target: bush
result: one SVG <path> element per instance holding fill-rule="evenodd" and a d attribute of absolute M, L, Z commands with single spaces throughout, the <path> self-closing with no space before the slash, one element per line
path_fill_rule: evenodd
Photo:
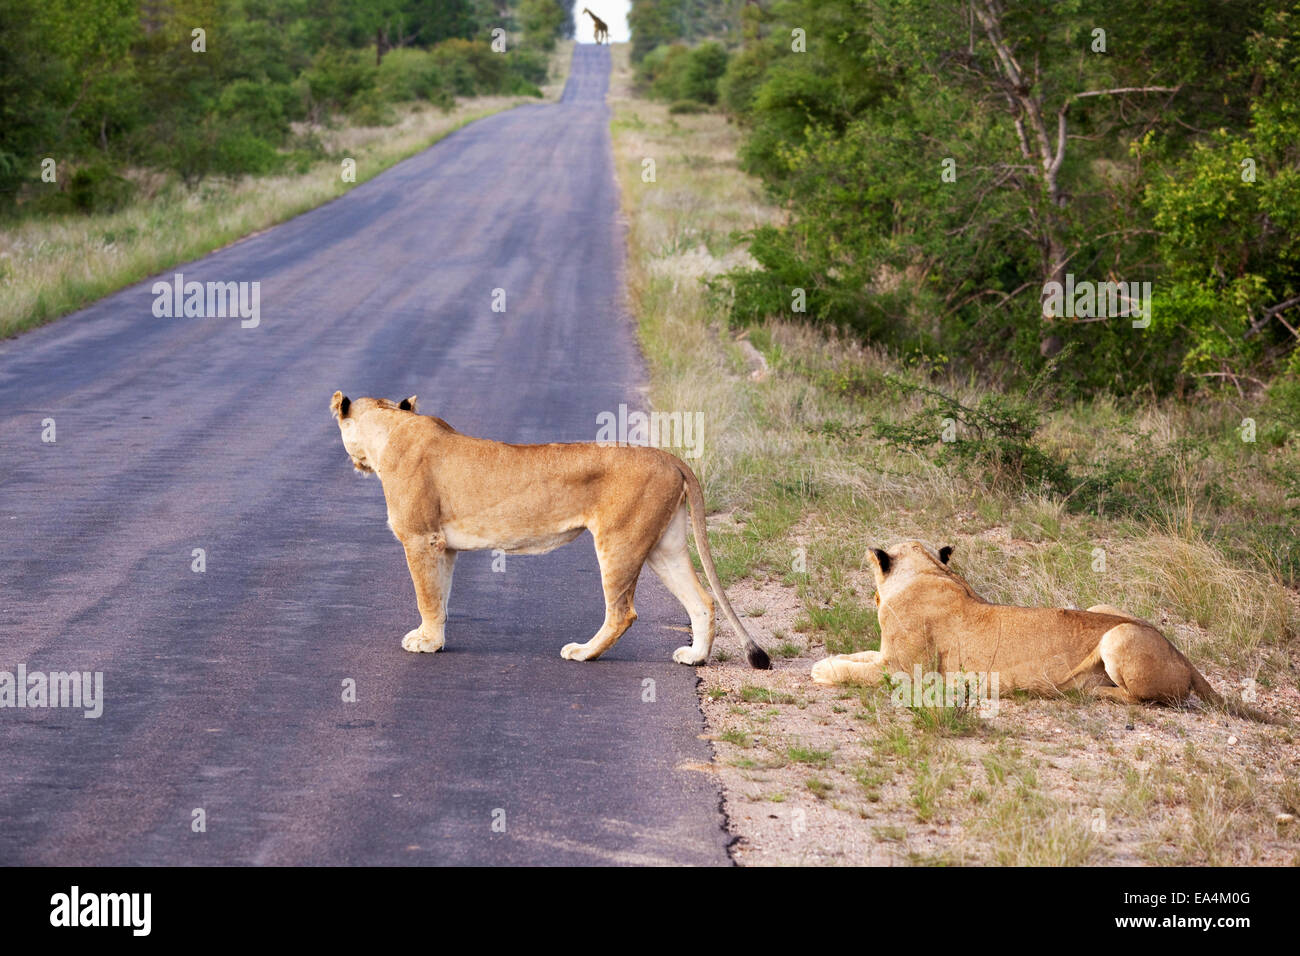
<path fill-rule="evenodd" d="M 557 0 L 521 0 L 518 6 L 518 19 L 524 35 L 524 42 L 543 51 L 550 51 L 567 27 L 569 19 L 568 10 Z"/>
<path fill-rule="evenodd" d="M 228 175 L 263 174 L 274 171 L 281 166 L 281 157 L 273 145 L 246 128 L 221 129 L 213 144 L 213 157 L 209 172 Z"/>
<path fill-rule="evenodd" d="M 407 48 L 388 51 L 378 69 L 376 86 L 383 99 L 392 102 L 419 100 L 428 100 L 445 107 L 451 106 L 451 95 L 448 82 L 431 51 Z"/>
<path fill-rule="evenodd" d="M 227 124 L 214 115 L 209 117 L 200 125 L 183 125 L 171 129 L 169 139 L 156 145 L 161 163 L 176 169 L 186 184 L 192 184 L 209 175 L 263 174 L 279 169 L 285 159 L 273 145 L 243 126 Z"/>
<path fill-rule="evenodd" d="M 454 95 L 471 96 L 481 93 L 503 91 L 507 84 L 507 64 L 504 56 L 493 52 L 487 43 L 460 39 L 450 39 L 436 45 L 430 53 Z"/>
<path fill-rule="evenodd" d="M 718 43 L 710 41 L 691 50 L 687 59 L 685 73 L 681 81 L 681 98 L 714 104 L 718 101 L 718 91 L 719 81 L 726 71 L 728 60 L 727 51 Z"/>
<path fill-rule="evenodd" d="M 303 74 L 315 116 L 319 118 L 323 111 L 346 109 L 358 95 L 374 87 L 378 71 L 368 57 L 355 50 L 341 50 L 326 47 L 317 53 L 310 66 Z"/>
<path fill-rule="evenodd" d="M 511 75 L 530 85 L 540 85 L 545 83 L 548 78 L 549 68 L 549 59 L 544 53 L 534 50 L 516 49 L 505 54 L 507 61 L 507 66 Z"/>
<path fill-rule="evenodd" d="M 301 100 L 290 85 L 245 79 L 235 81 L 221 91 L 216 111 L 223 119 L 236 121 L 258 135 L 277 142 L 287 135 L 291 117 L 302 112 Z"/>
<path fill-rule="evenodd" d="M 69 180 L 68 196 L 73 207 L 79 211 L 86 213 L 111 211 L 121 207 L 131 200 L 134 190 L 134 185 L 105 165 L 94 165 L 77 170 Z"/>
<path fill-rule="evenodd" d="M 545 54 L 535 50 L 515 50 L 504 54 L 494 53 L 486 42 L 451 39 L 438 44 L 429 52 L 447 90 L 458 96 L 501 94 L 542 96 L 536 84 L 545 82 L 548 74 L 548 61 Z"/>
<path fill-rule="evenodd" d="M 969 406 L 942 391 L 886 375 L 882 381 L 904 395 L 921 395 L 922 409 L 901 423 L 876 422 L 875 436 L 902 450 L 933 456 L 936 462 L 967 474 L 972 472 L 993 486 L 1012 491 L 1033 490 L 1066 495 L 1073 491 L 1072 478 L 1066 465 L 1036 442 L 1035 436 L 1041 425 L 1041 408 L 1032 391 L 1022 395 L 988 393 Z"/>
<path fill-rule="evenodd" d="M 348 110 L 348 114 L 352 121 L 358 125 L 376 127 L 393 125 L 397 120 L 397 115 L 381 91 L 377 89 L 372 89 L 363 92 L 354 98 Z"/>
<path fill-rule="evenodd" d="M 767 47 L 754 43 L 730 58 L 725 72 L 718 82 L 719 102 L 729 114 L 743 121 L 748 121 L 754 108 L 756 95 L 766 76 L 773 54 Z"/>
<path fill-rule="evenodd" d="M 719 83 L 727 68 L 728 54 L 720 44 L 711 41 L 694 48 L 679 44 L 657 47 L 639 63 L 636 74 L 636 86 L 654 98 L 669 101 L 693 101 L 712 105 L 719 101 Z"/>

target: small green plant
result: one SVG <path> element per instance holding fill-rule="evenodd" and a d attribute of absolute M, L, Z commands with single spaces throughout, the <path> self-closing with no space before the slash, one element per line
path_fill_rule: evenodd
<path fill-rule="evenodd" d="M 786 693 L 774 691 L 765 687 L 750 685 L 743 685 L 740 691 L 741 700 L 751 703 L 786 704 L 796 703 L 794 696 Z"/>
<path fill-rule="evenodd" d="M 902 398 L 918 396 L 922 399 L 921 409 L 899 422 L 879 421 L 874 426 L 875 436 L 902 450 L 933 457 L 936 462 L 982 479 L 996 487 L 1013 490 L 1042 490 L 1064 495 L 1073 491 L 1070 472 L 1065 463 L 1035 440 L 1045 408 L 1039 394 L 1055 366 L 1053 362 L 1042 371 L 1022 394 L 986 393 L 970 405 L 939 389 L 894 375 L 882 375 L 882 380 Z"/>
<path fill-rule="evenodd" d="M 748 748 L 751 744 L 750 735 L 738 729 L 733 728 L 725 731 L 719 735 L 718 739 L 737 746 Z"/>
<path fill-rule="evenodd" d="M 829 750 L 819 750 L 796 745 L 792 745 L 787 748 L 787 756 L 791 762 L 800 763 L 823 768 L 830 765 L 833 753 Z"/>
<path fill-rule="evenodd" d="M 820 800 L 824 800 L 832 792 L 834 788 L 832 784 L 819 778 L 813 777 L 806 780 L 805 785 L 808 790 Z"/>

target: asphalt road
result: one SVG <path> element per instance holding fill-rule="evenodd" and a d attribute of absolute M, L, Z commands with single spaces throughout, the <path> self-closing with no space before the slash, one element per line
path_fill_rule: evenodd
<path fill-rule="evenodd" d="M 602 661 L 563 662 L 560 646 L 591 637 L 603 620 L 598 570 L 589 535 L 546 557 L 510 557 L 497 573 L 490 553 L 464 554 L 458 562 L 444 652 L 420 656 L 400 650 L 400 639 L 419 619 L 401 548 L 386 527 L 380 483 L 353 473 L 327 408 L 330 394 L 420 396 L 421 411 L 442 416 L 464 432 L 509 441 L 594 440 L 597 413 L 640 404 L 644 374 L 622 298 L 623 247 L 608 132 L 608 48 L 578 46 L 563 102 L 526 106 L 479 121 L 326 206 L 176 270 L 190 280 L 260 282 L 261 325 L 244 329 L 237 318 L 155 318 L 151 279 L 39 330 L 0 343 L 0 670 L 103 672 L 103 717 L 71 709 L 0 709 L 0 864 L 727 864 L 720 794 L 708 774 L 683 768 L 709 760 L 692 670 L 669 661 L 687 617 L 647 569 L 637 599 L 641 619 Z M 505 289 L 506 313 L 492 311 L 494 289 Z M 191 570 L 195 548 L 204 548 L 206 571 Z M 357 702 L 343 702 L 344 681 L 355 681 Z M 42 441 L 45 420 L 55 419 L 55 442 Z M 207 831 L 192 827 L 201 807 Z"/>

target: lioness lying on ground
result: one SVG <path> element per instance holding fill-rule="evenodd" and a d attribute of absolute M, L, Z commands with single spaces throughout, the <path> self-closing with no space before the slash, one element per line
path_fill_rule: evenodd
<path fill-rule="evenodd" d="M 673 661 L 698 665 L 708 660 L 714 635 L 714 604 L 694 573 L 687 545 L 687 524 L 691 523 L 703 569 L 728 621 L 745 643 L 748 661 L 755 668 L 769 668 L 769 657 L 742 626 L 720 587 L 708 543 L 701 488 L 691 469 L 676 457 L 652 447 L 600 445 L 590 443 L 514 445 L 462 435 L 440 418 L 417 415 L 415 396 L 396 403 L 386 399 L 362 398 L 352 401 L 336 390 L 329 405 L 355 469 L 380 476 L 388 511 L 388 524 L 404 547 L 422 621 L 401 643 L 410 652 L 435 652 L 443 648 L 446 611 L 456 554 L 462 550 L 500 549 L 513 554 L 543 554 L 575 539 L 584 529 L 591 530 L 598 556 L 606 605 L 605 624 L 588 642 L 565 644 L 560 655 L 569 660 L 593 660 L 612 647 L 637 617 L 632 603 L 639 574 L 646 561 L 690 615 L 693 642 L 674 651 Z"/>
<path fill-rule="evenodd" d="M 812 680 L 822 684 L 876 684 L 887 673 L 936 666 L 941 673 L 998 674 L 998 690 L 1053 694 L 1072 688 L 1126 703 L 1146 701 L 1180 702 L 1193 691 L 1205 702 L 1224 707 L 1224 702 L 1192 664 L 1154 626 L 1115 607 L 1099 605 L 1086 610 L 1025 608 L 988 603 L 947 566 L 953 548 L 944 546 L 936 555 L 919 542 L 907 541 L 888 550 L 871 550 L 881 637 L 880 650 L 833 656 L 819 662 L 812 668 Z M 1236 704 L 1231 708 L 1256 719 L 1268 719 Z"/>

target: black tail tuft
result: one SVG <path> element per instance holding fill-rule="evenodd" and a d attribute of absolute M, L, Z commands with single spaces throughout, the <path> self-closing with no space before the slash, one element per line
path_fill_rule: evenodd
<path fill-rule="evenodd" d="M 768 654 L 760 647 L 755 643 L 751 641 L 747 647 L 747 658 L 751 668 L 764 670 L 770 669 L 771 663 Z"/>

